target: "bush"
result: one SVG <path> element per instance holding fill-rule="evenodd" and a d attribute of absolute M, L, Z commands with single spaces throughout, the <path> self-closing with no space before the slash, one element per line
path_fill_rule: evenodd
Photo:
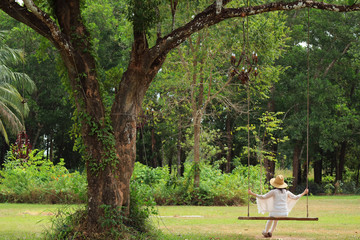
<path fill-rule="evenodd" d="M 1 177 L 0 182 L 0 193 L 2 202 L 35 203 L 82 203 L 86 201 L 86 188 L 87 190 L 86 176 L 76 171 L 71 174 L 64 166 L 64 161 L 62 158 L 58 164 L 56 164 L 44 158 L 44 151 L 34 150 L 30 154 L 28 160 L 24 161 L 24 159 L 16 159 L 10 152 L 4 164 L 3 168 L 0 172 Z"/>
<path fill-rule="evenodd" d="M 153 201 L 160 205 L 217 205 L 221 206 L 228 205 L 241 205 L 246 203 L 248 199 L 247 188 L 248 190 L 248 168 L 240 165 L 229 174 L 225 174 L 220 171 L 218 167 L 207 164 L 201 164 L 201 169 L 200 184 L 199 188 L 194 188 L 193 183 L 193 164 L 188 162 L 185 166 L 184 176 L 178 177 L 175 175 L 176 171 L 172 171 L 174 174 L 170 173 L 169 168 L 165 167 L 153 169 L 137 162 L 133 174 L 131 183 L 141 196 L 148 201 Z M 254 191 L 259 192 L 261 187 L 263 191 L 268 187 L 264 184 L 260 186 L 260 168 L 256 166 L 251 166 L 250 173 L 250 186 Z M 264 172 L 262 179 L 265 179 Z"/>
<path fill-rule="evenodd" d="M 248 199 L 247 188 L 248 190 L 248 167 L 240 165 L 235 168 L 232 173 L 226 174 L 221 172 L 216 164 L 212 165 L 204 163 L 200 165 L 201 171 L 199 188 L 194 188 L 193 182 L 194 170 L 193 163 L 189 162 L 185 163 L 185 169 L 183 177 L 176 176 L 176 169 L 170 170 L 168 166 L 155 168 L 151 168 L 140 163 L 136 162 L 131 181 L 131 188 L 132 192 L 138 201 L 140 206 L 146 206 L 147 211 L 153 211 L 152 207 L 156 204 L 161 205 L 202 205 L 206 206 L 213 205 L 241 205 L 247 203 Z M 0 180 L 0 201 L 5 202 L 38 203 L 82 203 L 86 202 L 86 191 L 87 187 L 86 176 L 76 171 L 71 173 L 64 167 L 64 161 L 61 159 L 59 163 L 55 164 L 44 158 L 44 151 L 34 150 L 30 155 L 27 161 L 16 159 L 10 153 L 0 173 L 2 177 Z M 256 192 L 264 192 L 267 187 L 265 184 L 260 184 L 260 166 L 250 166 L 250 187 Z M 265 171 L 262 171 L 262 178 L 265 182 Z"/>
<path fill-rule="evenodd" d="M 320 184 L 314 183 L 314 181 L 313 180 L 309 180 L 309 184 L 310 194 L 317 195 L 322 195 L 327 194 L 325 195 L 342 194 L 360 194 L 360 187 L 358 186 L 357 186 L 356 182 L 349 178 L 344 178 L 344 181 L 335 181 L 335 177 L 330 175 L 326 175 L 322 177 L 322 183 Z M 301 193 L 306 187 L 306 183 L 302 183 L 297 186 L 295 194 L 296 193 Z"/>

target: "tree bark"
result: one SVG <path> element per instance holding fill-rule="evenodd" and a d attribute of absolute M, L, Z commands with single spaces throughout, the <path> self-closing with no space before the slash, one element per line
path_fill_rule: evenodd
<path fill-rule="evenodd" d="M 300 173 L 301 177 L 301 181 L 300 179 L 299 182 L 306 181 L 306 180 L 308 177 L 308 171 L 309 167 L 307 161 L 305 161 L 307 160 L 303 161 L 302 170 Z M 309 163 L 310 165 L 310 162 Z"/>
<path fill-rule="evenodd" d="M 177 148 L 177 176 L 179 177 L 183 175 L 184 169 L 183 163 L 184 161 L 184 156 L 183 158 L 184 152 L 181 145 L 183 138 L 181 123 L 181 121 L 179 121 L 178 130 Z"/>
<path fill-rule="evenodd" d="M 330 155 L 331 159 L 330 172 L 331 177 L 332 176 L 334 175 L 334 170 L 335 172 L 335 176 L 336 174 L 337 164 L 337 160 L 338 150 L 339 149 L 335 148 L 335 152 L 331 157 Z"/>
<path fill-rule="evenodd" d="M 341 145 L 338 164 L 336 171 L 336 181 L 342 181 L 343 179 L 343 174 L 346 158 L 345 159 L 347 146 L 347 141 L 343 141 Z"/>
<path fill-rule="evenodd" d="M 144 137 L 142 127 L 141 125 L 140 128 L 137 129 L 140 129 L 139 134 L 138 142 L 140 146 L 142 147 L 138 146 L 137 151 L 138 161 L 143 164 L 147 165 L 147 160 L 145 158 L 145 146 L 143 145 L 144 143 L 144 139 L 143 139 Z"/>
<path fill-rule="evenodd" d="M 295 144 L 293 154 L 293 183 L 292 190 L 290 191 L 295 191 L 300 181 L 300 176 L 299 172 L 301 172 L 300 165 L 300 157 L 302 149 L 302 144 L 299 140 L 295 142 Z"/>
<path fill-rule="evenodd" d="M 314 162 L 314 182 L 318 184 L 321 184 L 322 180 L 322 162 L 323 160 L 321 159 L 319 160 Z"/>

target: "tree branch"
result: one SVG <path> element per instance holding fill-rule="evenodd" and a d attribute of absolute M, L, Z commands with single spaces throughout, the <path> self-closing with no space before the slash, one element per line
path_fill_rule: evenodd
<path fill-rule="evenodd" d="M 350 6 L 346 5 L 341 5 L 331 4 L 309 0 L 299 0 L 291 2 L 274 2 L 266 4 L 248 7 L 232 8 L 225 8 L 225 6 L 230 0 L 223 1 L 223 7 L 220 13 L 216 14 L 216 1 L 202 12 L 198 14 L 187 24 L 173 31 L 169 34 L 158 41 L 156 45 L 151 49 L 151 53 L 155 60 L 159 55 L 166 55 L 169 51 L 182 43 L 188 37 L 192 34 L 227 19 L 239 17 L 243 17 L 275 11 L 288 11 L 305 8 L 311 8 L 328 11 L 337 12 L 345 12 L 360 11 L 360 4 L 355 4 Z"/>
<path fill-rule="evenodd" d="M 50 18 L 48 14 L 44 12 L 39 8 L 38 8 L 32 0 L 23 0 L 24 3 L 28 10 L 29 10 L 44 24 L 49 28 L 51 35 L 52 40 L 58 44 L 56 45 L 69 52 L 70 46 L 65 38 L 63 37 L 61 32 L 56 23 Z"/>
<path fill-rule="evenodd" d="M 51 39 L 51 34 L 50 30 L 46 24 L 45 24 L 39 19 L 31 12 L 25 7 L 20 6 L 17 2 L 9 0 L 1 0 L 0 3 L 0 9 L 2 10 L 10 16 L 20 22 L 21 22 L 30 27 L 41 35 L 49 39 Z"/>
<path fill-rule="evenodd" d="M 338 60 L 344 56 L 350 47 L 351 46 L 351 42 L 349 43 L 348 43 L 339 57 L 334 59 L 329 65 L 324 72 L 323 77 L 325 78 L 330 70 L 332 69 L 330 68 L 333 68 L 335 64 Z"/>
<path fill-rule="evenodd" d="M 8 0 L 2 0 L 0 3 L 0 8 L 10 16 L 19 21 L 25 24 L 30 27 L 37 32 L 48 39 L 59 49 L 69 50 L 70 46 L 65 38 L 63 37 L 61 32 L 56 23 L 51 19 L 49 15 L 36 6 L 32 0 L 23 0 L 24 7 L 20 6 L 19 4 L 14 1 Z"/>

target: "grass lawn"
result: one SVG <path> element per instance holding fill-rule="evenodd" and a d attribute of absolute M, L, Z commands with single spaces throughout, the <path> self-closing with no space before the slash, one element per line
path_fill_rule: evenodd
<path fill-rule="evenodd" d="M 23 239 L 30 240 L 41 239 L 42 233 L 47 228 L 51 227 L 51 217 L 55 215 L 58 209 L 65 209 L 65 206 L 59 205 L 52 205 L 30 204 L 0 204 L 0 240 L 14 240 Z"/>
<path fill-rule="evenodd" d="M 168 239 L 224 239 L 263 239 L 261 233 L 264 228 L 266 221 L 237 220 L 237 216 L 247 216 L 247 206 L 239 207 L 211 207 L 179 206 L 175 207 L 167 206 L 158 208 L 160 217 L 154 217 L 154 220 L 158 226 L 166 235 Z M 309 221 L 279 221 L 278 225 L 272 239 L 360 239 L 360 196 L 322 196 L 320 197 L 309 197 L 309 217 L 319 217 L 319 222 Z M 306 217 L 306 197 L 302 197 L 289 216 L 298 217 Z M 256 204 L 252 204 L 250 208 L 250 216 L 260 216 L 257 212 Z"/>
<path fill-rule="evenodd" d="M 208 207 L 186 206 L 158 206 L 159 216 L 152 217 L 155 226 L 162 230 L 164 235 L 161 240 L 165 239 L 168 240 L 211 240 L 263 239 L 261 233 L 265 225 L 265 221 L 255 221 L 237 220 L 238 216 L 247 216 L 247 206 L 237 207 Z M 360 196 L 325 196 L 323 197 L 309 197 L 309 213 L 310 217 L 319 217 L 319 222 L 287 221 L 280 221 L 272 239 L 360 239 Z M 51 218 L 58 209 L 64 207 L 60 205 L 16 204 L 0 204 L 0 240 L 35 239 L 41 239 L 41 233 L 45 228 L 51 226 Z M 302 197 L 289 216 L 302 217 L 306 216 L 306 197 Z M 256 207 L 253 203 L 250 208 L 250 216 L 258 216 Z"/>

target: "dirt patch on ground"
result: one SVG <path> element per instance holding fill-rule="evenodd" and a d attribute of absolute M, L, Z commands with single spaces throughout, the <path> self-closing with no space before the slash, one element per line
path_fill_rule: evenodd
<path fill-rule="evenodd" d="M 55 214 L 51 212 L 45 212 L 29 211 L 25 211 L 20 214 L 22 215 L 26 215 L 37 216 L 41 215 L 42 216 L 52 216 Z"/>

